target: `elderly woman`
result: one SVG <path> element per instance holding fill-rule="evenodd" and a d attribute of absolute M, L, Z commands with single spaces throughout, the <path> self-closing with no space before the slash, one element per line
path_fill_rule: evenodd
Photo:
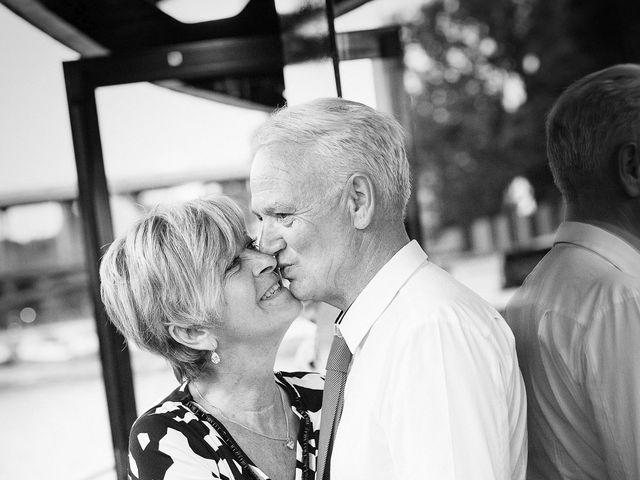
<path fill-rule="evenodd" d="M 276 353 L 286 331 L 300 311 L 301 305 L 282 284 L 274 257 L 258 252 L 246 233 L 240 210 L 228 198 L 195 200 L 181 205 L 156 208 L 110 246 L 101 263 L 102 297 L 110 318 L 122 333 L 141 347 L 161 355 L 168 360 L 182 383 L 162 401 L 141 415 L 132 427 L 130 438 L 130 478 L 139 480 L 200 479 L 313 479 L 323 382 L 317 374 L 273 372 Z"/>

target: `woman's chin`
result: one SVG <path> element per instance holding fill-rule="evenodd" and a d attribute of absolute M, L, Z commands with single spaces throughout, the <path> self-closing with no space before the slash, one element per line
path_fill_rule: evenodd
<path fill-rule="evenodd" d="M 303 309 L 302 302 L 297 299 L 287 290 L 282 292 L 283 301 L 281 304 L 281 313 L 286 316 L 286 317 L 290 325 L 302 312 Z M 283 298 L 286 296 L 288 298 Z"/>
<path fill-rule="evenodd" d="M 301 301 L 294 297 L 288 289 L 284 287 L 281 287 L 277 294 L 272 298 L 263 301 L 263 307 L 267 307 L 271 314 L 281 319 L 281 321 L 287 323 L 287 327 L 301 314 L 303 307 Z"/>

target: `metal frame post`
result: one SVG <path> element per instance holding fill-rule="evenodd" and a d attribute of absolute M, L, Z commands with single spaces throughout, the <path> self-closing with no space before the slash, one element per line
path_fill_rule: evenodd
<path fill-rule="evenodd" d="M 86 84 L 81 66 L 78 62 L 64 65 L 68 102 L 78 178 L 78 189 L 79 201 L 83 222 L 86 261 L 90 282 L 90 289 L 99 341 L 101 362 L 115 456 L 115 466 L 118 479 L 123 480 L 127 478 L 128 457 L 128 432 L 136 416 L 135 400 L 129 354 L 124 339 L 108 320 L 100 297 L 99 274 L 99 264 L 102 253 L 102 246 L 108 245 L 113 239 L 113 233 L 109 200 L 103 161 L 94 89 Z"/>

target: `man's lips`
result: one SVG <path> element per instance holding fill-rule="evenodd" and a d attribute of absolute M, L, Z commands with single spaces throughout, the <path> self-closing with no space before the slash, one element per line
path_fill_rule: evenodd
<path fill-rule="evenodd" d="M 279 269 L 280 274 L 282 278 L 290 280 L 291 266 L 290 264 L 283 264 L 278 267 Z"/>

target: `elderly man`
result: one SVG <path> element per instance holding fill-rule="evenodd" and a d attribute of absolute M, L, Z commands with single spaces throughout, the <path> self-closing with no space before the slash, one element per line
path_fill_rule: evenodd
<path fill-rule="evenodd" d="M 640 479 L 640 65 L 619 65 L 589 75 L 577 81 L 562 94 L 551 110 L 547 122 L 547 152 L 552 173 L 566 204 L 566 218 L 557 231 L 554 246 L 529 276 L 508 306 L 507 318 L 515 333 L 518 353 L 527 389 L 529 408 L 529 479 Z"/>
<path fill-rule="evenodd" d="M 275 255 L 293 294 L 302 299 L 323 301 L 342 309 L 329 357 L 319 446 L 318 479 L 351 480 L 462 479 L 523 479 L 526 466 L 526 399 L 511 332 L 497 311 L 430 261 L 416 241 L 410 242 L 402 222 L 410 193 L 409 170 L 401 127 L 393 119 L 359 103 L 338 99 L 322 99 L 279 111 L 256 133 L 251 178 L 252 208 L 261 223 L 261 250 Z"/>

